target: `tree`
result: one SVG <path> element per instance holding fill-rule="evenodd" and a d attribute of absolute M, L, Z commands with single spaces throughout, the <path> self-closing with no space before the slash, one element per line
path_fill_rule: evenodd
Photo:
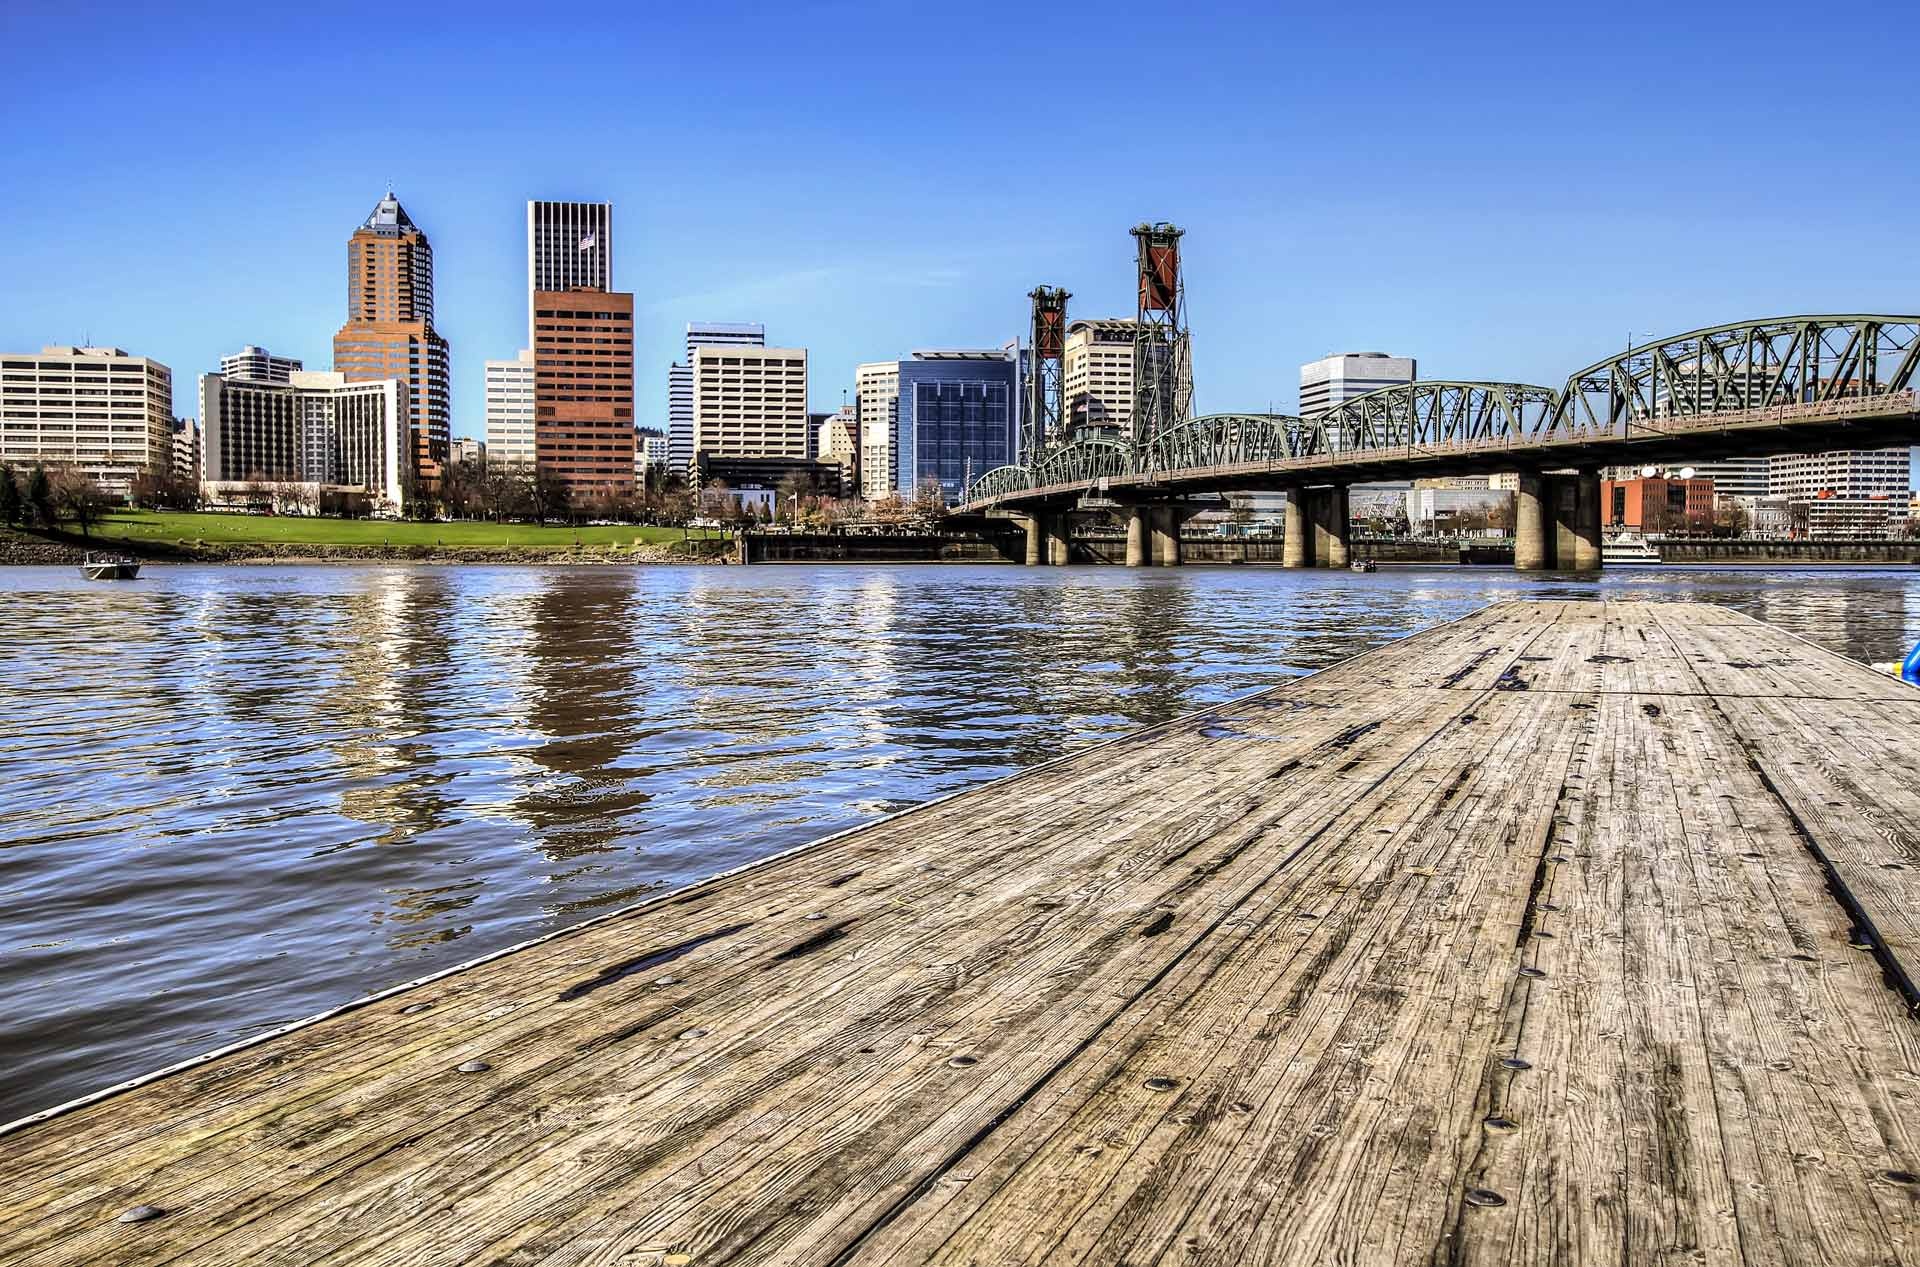
<path fill-rule="evenodd" d="M 1717 506 L 1714 527 L 1715 534 L 1724 537 L 1736 538 L 1745 536 L 1751 527 L 1751 515 L 1744 504 L 1730 498 L 1722 498 Z"/>
<path fill-rule="evenodd" d="M 10 526 L 17 525 L 21 520 L 25 512 L 25 506 L 18 487 L 12 467 L 8 465 L 0 465 L 0 522 Z"/>
<path fill-rule="evenodd" d="M 51 501 L 57 512 L 79 524 L 84 536 L 90 536 L 91 525 L 99 520 L 111 505 L 111 501 L 92 479 L 82 471 L 74 468 L 61 468 L 51 477 L 50 486 Z"/>
<path fill-rule="evenodd" d="M 570 517 L 571 503 L 571 490 L 566 480 L 551 469 L 536 466 L 530 478 L 530 507 L 537 523 L 544 526 L 549 518 Z"/>
<path fill-rule="evenodd" d="M 54 522 L 54 516 L 51 484 L 43 464 L 36 463 L 28 479 L 25 497 L 27 506 L 36 522 L 44 527 L 51 528 Z"/>
<path fill-rule="evenodd" d="M 947 506 L 944 491 L 938 480 L 929 477 L 920 481 L 916 487 L 913 508 L 914 518 L 924 521 L 937 521 L 947 514 Z"/>

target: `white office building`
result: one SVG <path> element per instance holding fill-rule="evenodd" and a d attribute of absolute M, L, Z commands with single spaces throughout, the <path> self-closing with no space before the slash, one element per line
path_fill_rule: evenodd
<path fill-rule="evenodd" d="M 1909 491 L 1909 450 L 1908 446 L 1866 450 L 1842 450 L 1813 454 L 1776 456 L 1768 459 L 1767 494 L 1797 500 L 1815 499 L 1824 495 L 1841 499 L 1895 497 L 1904 505 Z"/>
<path fill-rule="evenodd" d="M 806 349 L 770 348 L 757 345 L 699 345 L 691 350 L 694 385 L 693 447 L 696 463 L 700 455 L 733 458 L 790 458 L 805 461 L 809 456 L 808 370 Z"/>
<path fill-rule="evenodd" d="M 1332 355 L 1300 366 L 1299 417 L 1312 418 L 1353 397 L 1382 388 L 1408 383 L 1417 378 L 1417 364 L 1414 358 L 1393 356 L 1383 352 L 1358 352 Z"/>
<path fill-rule="evenodd" d="M 303 362 L 296 358 L 275 356 L 266 349 L 249 344 L 239 353 L 221 357 L 221 376 L 229 380 L 243 380 L 256 382 L 289 383 L 291 374 L 303 370 Z"/>
<path fill-rule="evenodd" d="M 899 445 L 898 422 L 899 361 L 862 363 L 856 367 L 855 405 L 860 447 L 858 466 L 861 496 L 870 500 L 884 498 L 895 490 L 895 468 Z"/>
<path fill-rule="evenodd" d="M 317 494 L 334 490 L 364 494 L 377 505 L 396 509 L 401 503 L 402 411 L 407 389 L 399 378 L 349 382 L 342 373 L 294 372 L 287 384 L 259 382 L 211 374 L 200 377 L 203 485 L 211 500 L 220 501 L 231 491 L 253 485 L 304 486 Z"/>
<path fill-rule="evenodd" d="M 19 467 L 46 464 L 70 465 L 86 474 L 111 495 L 125 494 L 136 475 L 170 472 L 174 419 L 170 368 L 149 358 L 132 356 L 118 348 L 55 345 L 44 348 L 40 354 L 0 353 L 0 461 Z"/>
<path fill-rule="evenodd" d="M 668 434 L 669 460 L 677 470 L 691 474 L 696 456 L 694 437 L 695 385 L 693 368 L 697 350 L 701 347 L 765 347 L 765 328 L 761 323 L 693 322 L 686 326 L 685 361 L 671 365 L 669 369 Z"/>
<path fill-rule="evenodd" d="M 485 446 L 491 462 L 513 466 L 532 466 L 535 461 L 535 362 L 532 350 L 521 350 L 515 360 L 489 360 L 485 362 Z"/>

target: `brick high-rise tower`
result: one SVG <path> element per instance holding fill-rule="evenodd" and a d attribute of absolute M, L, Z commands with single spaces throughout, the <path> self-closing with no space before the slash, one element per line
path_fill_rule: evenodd
<path fill-rule="evenodd" d="M 634 490 L 633 295 L 610 290 L 611 204 L 535 202 L 528 205 L 530 314 L 534 360 L 534 441 L 538 468 L 562 477 L 576 501 L 602 494 L 628 494 Z"/>
<path fill-rule="evenodd" d="M 435 489 L 448 454 L 450 421 L 450 355 L 448 342 L 433 328 L 433 254 L 429 241 L 390 190 L 349 240 L 348 285 L 348 319 L 334 339 L 334 369 L 351 381 L 399 378 L 405 390 L 403 435 L 408 436 L 412 475 L 424 490 Z"/>

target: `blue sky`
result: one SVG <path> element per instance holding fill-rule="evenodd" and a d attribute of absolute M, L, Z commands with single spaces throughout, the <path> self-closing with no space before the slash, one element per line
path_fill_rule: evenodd
<path fill-rule="evenodd" d="M 390 182 L 435 243 L 439 324 L 454 346 L 455 434 L 481 434 L 483 359 L 510 356 L 525 342 L 524 200 L 533 196 L 614 202 L 615 286 L 637 294 L 637 417 L 664 425 L 666 372 L 689 320 L 765 321 L 771 342 L 809 347 L 814 407 L 837 407 L 858 363 L 933 346 L 995 346 L 1024 329 L 1026 291 L 1039 282 L 1067 286 L 1072 316 L 1131 314 L 1131 224 L 1167 218 L 1185 227 L 1199 409 L 1294 408 L 1298 363 L 1333 351 L 1371 349 L 1419 357 L 1422 376 L 1507 378 L 1549 383 L 1637 338 L 1769 314 L 1920 309 L 1920 254 L 1908 238 L 1920 200 L 1920 24 L 1890 5 L 1861 24 L 1786 4 L 1408 5 L 969 5 L 551 6 L 62 7 L 13 3 L 0 10 L 0 109 L 10 140 L 0 207 L 0 350 L 91 340 L 158 357 L 175 369 L 177 413 L 195 413 L 194 378 L 249 341 L 324 368 L 345 309 L 345 240 Z"/>

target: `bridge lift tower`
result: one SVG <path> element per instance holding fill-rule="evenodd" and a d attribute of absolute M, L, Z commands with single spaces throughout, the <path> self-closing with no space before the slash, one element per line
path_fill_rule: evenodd
<path fill-rule="evenodd" d="M 1131 231 L 1137 243 L 1138 304 L 1134 346 L 1134 441 L 1142 442 L 1192 416 L 1192 369 L 1180 246 L 1184 231 L 1169 223 L 1140 224 Z"/>
<path fill-rule="evenodd" d="M 1032 304 L 1026 387 L 1026 423 L 1022 463 L 1031 466 L 1049 445 L 1065 442 L 1066 421 L 1063 398 L 1063 365 L 1066 324 L 1066 305 L 1071 293 L 1061 288 L 1040 285 L 1028 294 Z"/>

